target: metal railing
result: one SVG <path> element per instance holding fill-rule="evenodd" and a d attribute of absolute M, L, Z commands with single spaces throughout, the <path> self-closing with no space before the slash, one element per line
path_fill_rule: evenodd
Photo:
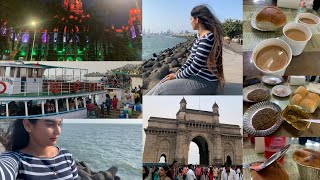
<path fill-rule="evenodd" d="M 67 111 L 58 112 L 42 114 L 33 115 L 23 116 L 8 116 L 10 117 L 4 116 L 0 116 L 0 119 L 27 119 L 38 118 L 50 116 L 60 115 L 73 112 L 85 110 L 87 109 L 84 107 L 82 108 L 74 109 Z"/>

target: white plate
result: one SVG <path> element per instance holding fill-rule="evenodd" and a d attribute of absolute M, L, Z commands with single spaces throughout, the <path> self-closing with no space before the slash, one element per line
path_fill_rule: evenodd
<path fill-rule="evenodd" d="M 271 91 L 272 91 L 272 92 L 275 96 L 282 97 L 286 97 L 290 95 L 291 93 L 291 88 L 289 86 L 281 85 L 276 85 L 278 86 L 274 86 Z"/>
<path fill-rule="evenodd" d="M 272 76 L 263 76 L 262 78 L 262 82 L 268 85 L 277 85 L 283 82 L 283 78 L 282 77 Z"/>
<path fill-rule="evenodd" d="M 248 102 L 257 102 L 259 101 L 254 101 L 250 100 L 247 98 L 248 94 L 254 90 L 261 89 L 268 91 L 268 95 L 269 94 L 266 98 L 261 101 L 263 101 L 269 97 L 270 95 L 270 90 L 268 88 L 261 84 L 254 84 L 256 85 L 252 85 L 244 88 L 243 91 L 243 101 Z"/>
<path fill-rule="evenodd" d="M 320 83 L 309 83 L 306 88 L 307 90 L 315 93 L 320 94 Z"/>
<path fill-rule="evenodd" d="M 277 130 L 280 126 L 282 124 L 283 120 L 281 117 L 281 108 L 276 104 L 272 102 L 264 102 L 257 103 L 253 105 L 244 113 L 243 118 L 243 127 L 245 131 L 249 134 L 254 136 L 258 136 L 262 137 L 267 136 L 271 134 Z M 255 114 L 259 111 L 266 108 L 270 108 L 278 112 L 279 119 L 278 122 L 268 129 L 264 130 L 257 130 L 253 127 L 252 123 L 252 119 Z"/>
<path fill-rule="evenodd" d="M 259 29 L 261 28 L 257 27 L 256 22 L 256 14 L 253 19 L 251 21 L 251 26 L 255 29 L 261 31 L 267 32 L 271 32 L 278 31 L 281 27 L 277 29 L 273 30 L 269 30 Z"/>

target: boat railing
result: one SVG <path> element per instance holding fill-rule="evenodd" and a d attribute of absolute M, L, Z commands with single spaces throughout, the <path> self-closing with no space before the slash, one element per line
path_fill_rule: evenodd
<path fill-rule="evenodd" d="M 89 92 L 100 91 L 105 90 L 105 86 L 103 83 L 97 82 L 82 82 L 78 81 L 74 82 L 68 82 L 61 80 L 46 80 L 42 82 L 37 82 L 15 81 L 10 81 L 10 84 L 13 85 L 14 89 L 9 89 L 9 93 L 0 94 L 0 95 L 9 96 L 43 96 L 65 95 L 70 94 L 86 93 Z"/>
<path fill-rule="evenodd" d="M 68 111 L 66 110 L 59 112 L 49 112 L 45 114 L 37 114 L 25 116 L 25 115 L 18 116 L 16 115 L 11 116 L 7 116 L 0 114 L 0 119 L 25 119 L 42 118 L 48 116 L 62 115 L 63 114 L 74 112 L 85 110 L 86 110 L 86 107 L 82 107 L 81 109 L 80 107 L 77 109 L 73 109 Z"/>

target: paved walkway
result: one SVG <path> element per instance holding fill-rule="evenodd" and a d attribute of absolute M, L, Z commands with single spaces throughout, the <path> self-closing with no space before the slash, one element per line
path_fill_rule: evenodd
<path fill-rule="evenodd" d="M 243 77 L 243 60 L 242 53 L 239 53 L 243 46 L 237 45 L 234 46 L 238 49 L 238 52 L 235 52 L 231 49 L 227 47 L 223 47 L 223 59 L 224 73 L 226 81 L 223 92 L 219 92 L 219 94 L 230 95 L 242 95 L 242 91 L 243 85 L 242 87 Z"/>

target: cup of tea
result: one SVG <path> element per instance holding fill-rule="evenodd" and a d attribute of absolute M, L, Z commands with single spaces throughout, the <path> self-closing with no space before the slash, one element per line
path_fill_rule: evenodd
<path fill-rule="evenodd" d="M 292 52 L 290 46 L 283 40 L 276 38 L 272 38 L 261 41 L 258 45 L 257 45 L 253 51 L 252 58 L 252 60 L 256 68 L 264 74 L 262 75 L 266 75 L 279 76 L 277 77 L 283 76 L 285 72 L 287 67 L 290 63 L 292 58 Z"/>
<path fill-rule="evenodd" d="M 320 25 L 320 18 L 317 16 L 311 13 L 300 13 L 299 15 L 298 13 L 296 20 L 297 18 L 297 22 L 302 24 L 305 25 L 310 28 L 312 32 L 316 31 L 316 27 Z"/>
<path fill-rule="evenodd" d="M 292 22 L 293 23 L 288 23 L 288 24 L 284 26 L 283 31 L 284 37 L 283 35 L 283 40 L 289 45 L 292 50 L 292 55 L 295 56 L 300 55 L 303 51 L 307 43 L 311 38 L 312 37 L 312 33 L 310 29 L 307 26 L 300 23 L 296 23 Z"/>

